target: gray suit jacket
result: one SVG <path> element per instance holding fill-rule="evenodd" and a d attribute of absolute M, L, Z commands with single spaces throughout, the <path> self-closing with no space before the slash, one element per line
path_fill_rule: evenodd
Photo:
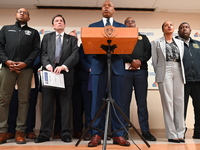
<path fill-rule="evenodd" d="M 153 41 L 152 46 L 152 64 L 154 68 L 154 72 L 156 73 L 155 80 L 157 82 L 163 82 L 165 77 L 166 69 L 166 49 L 165 44 L 166 42 L 164 37 L 158 39 Z M 182 74 L 183 81 L 185 84 L 185 76 L 183 64 L 182 59 L 183 59 L 184 47 L 184 43 L 182 41 L 175 38 L 173 38 L 173 39 L 178 47 L 180 52 L 180 59 Z"/>

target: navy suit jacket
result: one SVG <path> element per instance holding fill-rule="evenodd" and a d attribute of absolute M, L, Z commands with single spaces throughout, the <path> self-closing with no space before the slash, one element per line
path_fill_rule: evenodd
<path fill-rule="evenodd" d="M 107 66 L 107 55 L 103 54 L 104 55 L 100 54 L 96 54 L 98 55 L 93 55 L 92 60 L 92 64 L 91 69 L 92 67 L 91 74 L 101 74 L 105 66 Z M 119 75 L 124 75 L 124 69 L 123 60 L 121 56 L 119 55 L 113 54 L 111 57 L 111 70 L 112 70 L 114 74 Z M 104 27 L 103 20 L 101 20 L 101 21 L 90 24 L 89 27 Z M 118 22 L 114 21 L 113 22 L 113 26 L 116 27 L 126 27 L 126 26 Z M 112 43 L 111 44 L 112 46 Z"/>
<path fill-rule="evenodd" d="M 82 44 L 81 43 L 79 50 L 80 61 L 79 59 L 81 66 L 79 78 L 82 80 L 88 80 L 90 72 L 89 73 L 89 69 L 91 69 L 92 57 L 94 55 L 88 54 L 84 54 L 84 52 Z"/>

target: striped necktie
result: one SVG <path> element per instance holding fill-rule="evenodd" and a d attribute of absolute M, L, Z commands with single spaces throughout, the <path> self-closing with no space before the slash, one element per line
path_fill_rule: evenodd
<path fill-rule="evenodd" d="M 106 26 L 111 25 L 110 20 L 110 18 L 107 18 L 106 22 Z"/>

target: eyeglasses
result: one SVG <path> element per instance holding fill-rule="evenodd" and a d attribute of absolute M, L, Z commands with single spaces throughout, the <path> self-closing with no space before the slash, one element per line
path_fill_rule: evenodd
<path fill-rule="evenodd" d="M 18 10 L 17 13 L 22 14 L 20 13 L 27 15 L 29 15 L 29 13 L 24 11 Z"/>
<path fill-rule="evenodd" d="M 135 23 L 135 21 L 133 20 L 129 20 L 125 21 L 125 23 Z"/>

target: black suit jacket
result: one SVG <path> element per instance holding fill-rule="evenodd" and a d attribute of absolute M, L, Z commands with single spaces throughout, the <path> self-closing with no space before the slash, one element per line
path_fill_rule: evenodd
<path fill-rule="evenodd" d="M 79 59 L 79 56 L 77 42 L 77 38 L 75 37 L 64 33 L 63 41 L 59 66 L 64 65 L 68 67 L 69 71 L 70 72 L 62 71 L 63 75 L 64 73 L 65 81 L 65 85 L 73 85 L 73 71 L 74 73 L 73 67 L 75 66 Z M 55 61 L 56 37 L 56 32 L 52 32 L 45 35 L 44 36 L 42 42 L 41 49 L 41 60 L 43 68 L 47 69 L 46 68 L 46 67 L 48 64 L 52 65 L 55 70 L 56 65 L 55 62 Z"/>

